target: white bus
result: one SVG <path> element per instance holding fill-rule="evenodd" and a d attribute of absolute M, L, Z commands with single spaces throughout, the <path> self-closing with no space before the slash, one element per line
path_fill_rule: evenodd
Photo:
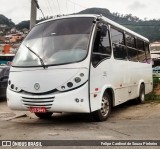
<path fill-rule="evenodd" d="M 49 118 L 55 112 L 67 112 L 88 113 L 92 113 L 93 117 L 98 121 L 103 121 L 107 119 L 110 114 L 112 107 L 123 103 L 131 99 L 136 99 L 143 104 L 146 94 L 152 91 L 152 67 L 149 48 L 149 40 L 142 36 L 100 15 L 71 15 L 42 22 L 36 25 L 30 32 L 21 45 L 13 61 L 9 77 L 7 92 L 7 101 L 10 108 L 14 110 L 25 110 L 30 111 L 40 118 Z"/>

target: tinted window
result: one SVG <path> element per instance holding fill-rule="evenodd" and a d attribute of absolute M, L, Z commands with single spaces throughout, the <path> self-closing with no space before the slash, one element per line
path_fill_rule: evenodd
<path fill-rule="evenodd" d="M 93 18 L 71 18 L 69 19 L 62 19 L 48 22 L 40 24 L 33 28 L 31 32 L 28 35 L 25 40 L 37 38 L 41 38 L 43 33 L 43 37 L 55 36 L 64 35 L 82 34 L 89 34 L 90 32 L 93 21 Z"/>
<path fill-rule="evenodd" d="M 126 34 L 126 45 L 129 47 L 135 48 L 135 38 L 130 35 Z"/>
<path fill-rule="evenodd" d="M 112 43 L 119 44 L 123 44 L 124 46 L 124 38 L 123 33 L 115 29 L 111 28 L 111 35 Z"/>
<path fill-rule="evenodd" d="M 0 61 L 12 61 L 14 57 L 15 56 L 0 56 Z"/>
<path fill-rule="evenodd" d="M 10 65 L 14 57 L 15 56 L 0 56 L 0 64 L 5 64 Z"/>
<path fill-rule="evenodd" d="M 146 56 L 145 51 L 138 51 L 138 56 L 139 62 L 145 63 L 146 61 Z"/>
<path fill-rule="evenodd" d="M 149 49 L 149 43 L 145 43 L 144 46 L 145 44 L 145 49 L 147 62 L 148 63 L 152 62 L 151 61 L 151 57 Z"/>
<path fill-rule="evenodd" d="M 144 47 L 144 42 L 142 40 L 138 39 L 137 40 L 136 44 L 137 46 L 138 52 L 138 56 L 139 62 L 143 62 L 142 63 L 146 62 L 146 55 Z"/>
<path fill-rule="evenodd" d="M 115 59 L 118 59 L 127 60 L 127 54 L 126 49 L 124 45 L 124 37 L 123 33 L 115 29 L 111 28 L 111 29 L 110 33 L 111 31 L 111 36 L 113 51 Z"/>
<path fill-rule="evenodd" d="M 136 42 L 136 48 L 140 50 L 144 51 L 144 44 L 142 40 L 137 39 Z"/>
<path fill-rule="evenodd" d="M 103 60 L 103 59 L 110 58 L 111 54 L 111 49 L 109 39 L 108 33 L 108 29 L 106 27 L 106 31 L 105 35 L 104 32 L 102 35 L 101 29 L 97 29 L 99 30 L 97 31 L 95 40 L 93 50 L 92 56 L 92 60 L 93 66 L 95 66 Z"/>
<path fill-rule="evenodd" d="M 120 45 L 116 44 L 113 43 L 112 45 L 115 59 L 118 59 L 127 60 L 127 55 L 125 46 Z"/>
<path fill-rule="evenodd" d="M 126 42 L 128 55 L 128 59 L 131 61 L 133 61 L 137 62 L 138 60 L 138 54 L 136 49 L 134 48 L 136 47 L 135 44 L 135 38 L 128 34 L 126 34 Z"/>
<path fill-rule="evenodd" d="M 128 58 L 130 61 L 134 61 L 137 62 L 138 60 L 137 50 L 132 48 L 127 48 L 128 50 Z"/>

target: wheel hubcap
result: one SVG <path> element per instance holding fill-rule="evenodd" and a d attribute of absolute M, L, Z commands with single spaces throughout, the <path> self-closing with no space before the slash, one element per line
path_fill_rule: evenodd
<path fill-rule="evenodd" d="M 109 102 L 107 98 L 105 97 L 102 98 L 101 108 L 101 112 L 104 117 L 108 115 L 109 111 Z"/>

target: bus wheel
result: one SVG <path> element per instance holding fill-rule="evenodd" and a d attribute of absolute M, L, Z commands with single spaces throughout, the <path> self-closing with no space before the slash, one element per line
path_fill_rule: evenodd
<path fill-rule="evenodd" d="M 93 112 L 93 117 L 95 120 L 101 122 L 99 121 L 103 121 L 107 120 L 111 112 L 111 101 L 110 97 L 108 93 L 104 93 L 103 97 L 102 98 L 101 105 L 101 109 L 97 110 L 98 111 Z"/>
<path fill-rule="evenodd" d="M 138 103 L 144 103 L 145 101 L 145 88 L 144 84 L 141 84 L 140 87 L 138 101 Z"/>
<path fill-rule="evenodd" d="M 51 118 L 51 117 L 53 113 L 51 112 L 47 112 L 45 113 L 35 113 L 35 115 L 41 119 L 47 119 Z"/>

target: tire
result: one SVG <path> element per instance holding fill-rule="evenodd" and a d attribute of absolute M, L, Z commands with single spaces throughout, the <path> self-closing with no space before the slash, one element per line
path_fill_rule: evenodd
<path fill-rule="evenodd" d="M 104 93 L 104 94 L 101 101 L 101 109 L 98 110 L 93 112 L 92 114 L 94 119 L 95 120 L 99 122 L 107 120 L 111 112 L 111 99 L 108 93 Z"/>
<path fill-rule="evenodd" d="M 45 113 L 34 113 L 35 115 L 41 119 L 47 119 L 51 118 L 51 117 L 53 113 L 51 112 L 47 112 Z"/>
<path fill-rule="evenodd" d="M 141 83 L 139 93 L 139 98 L 138 96 L 137 101 L 140 105 L 141 104 L 145 102 L 145 86 L 146 85 L 142 84 Z"/>

